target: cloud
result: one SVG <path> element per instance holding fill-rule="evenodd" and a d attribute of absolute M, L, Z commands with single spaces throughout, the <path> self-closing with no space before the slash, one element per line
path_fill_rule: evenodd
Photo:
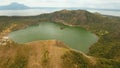
<path fill-rule="evenodd" d="M 22 3 L 29 6 L 33 7 L 37 6 L 36 7 L 40 6 L 38 7 L 82 7 L 97 8 L 119 8 L 120 7 L 119 3 L 120 5 L 120 0 L 0 0 L 0 5 L 3 5 L 8 4 L 12 2 L 17 2 Z"/>

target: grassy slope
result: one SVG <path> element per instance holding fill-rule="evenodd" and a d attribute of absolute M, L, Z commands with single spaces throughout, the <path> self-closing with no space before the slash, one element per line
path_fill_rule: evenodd
<path fill-rule="evenodd" d="M 46 15 L 44 15 L 49 21 L 61 23 L 70 25 L 79 26 L 85 28 L 90 31 L 94 33 L 98 36 L 99 36 L 99 41 L 97 43 L 90 47 L 89 54 L 90 55 L 98 57 L 109 58 L 107 59 L 112 59 L 118 57 L 116 58 L 120 58 L 120 40 L 119 42 L 120 38 L 120 30 L 119 32 L 120 26 L 120 17 L 105 16 L 97 14 L 95 14 L 82 10 L 70 10 L 72 11 L 67 10 L 63 10 L 61 11 L 57 11 L 57 12 Z"/>
<path fill-rule="evenodd" d="M 71 49 L 66 45 L 63 43 L 59 41 L 55 40 L 48 40 L 44 41 L 37 41 L 25 44 L 17 44 L 13 42 L 11 44 L 7 44 L 7 46 L 0 46 L 0 68 L 118 68 L 120 67 L 119 62 L 112 60 L 102 59 L 101 57 L 101 59 L 85 55 L 84 53 L 75 51 L 76 50 Z"/>
<path fill-rule="evenodd" d="M 72 11 L 65 10 L 61 10 L 63 11 L 58 11 L 53 13 L 47 14 L 43 14 L 38 16 L 24 17 L 0 17 L 0 36 L 3 36 L 7 34 L 12 31 L 24 28 L 30 25 L 34 25 L 38 23 L 43 21 L 46 22 L 44 21 L 49 21 L 54 22 L 61 23 L 69 25 L 73 25 L 83 27 L 99 36 L 99 38 L 100 38 L 98 42 L 91 46 L 88 54 L 92 56 L 103 58 L 107 58 L 104 60 L 105 59 L 101 60 L 106 62 L 105 63 L 101 62 L 99 63 L 102 63 L 106 65 L 106 64 L 109 65 L 107 64 L 113 65 L 109 63 L 111 63 L 114 62 L 110 60 L 119 61 L 120 61 L 120 41 L 119 43 L 120 37 L 120 30 L 119 32 L 120 26 L 120 19 L 119 17 L 105 16 L 97 14 L 93 14 L 86 11 L 76 10 L 70 10 Z M 9 27 L 14 26 L 11 28 Z M 9 30 L 7 29 L 10 28 Z"/>

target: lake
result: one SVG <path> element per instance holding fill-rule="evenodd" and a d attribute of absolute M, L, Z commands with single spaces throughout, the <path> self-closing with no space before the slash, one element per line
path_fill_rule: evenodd
<path fill-rule="evenodd" d="M 34 16 L 39 15 L 45 13 L 49 13 L 54 12 L 58 10 L 59 10 L 61 9 L 57 9 L 53 8 L 55 9 L 50 8 L 52 9 L 48 8 L 46 9 L 32 9 L 18 10 L 0 10 L 0 16 Z"/>
<path fill-rule="evenodd" d="M 97 36 L 89 32 L 82 28 L 73 26 L 69 26 L 61 24 L 50 22 L 43 22 L 37 25 L 31 26 L 24 29 L 12 32 L 9 34 L 9 38 L 10 38 L 14 41 L 20 43 L 25 43 L 33 41 L 42 40 L 58 40 L 62 41 L 71 47 L 71 48 L 79 50 L 85 52 L 87 52 L 88 48 L 98 40 Z"/>
<path fill-rule="evenodd" d="M 61 10 L 65 9 L 72 10 L 77 10 L 80 8 L 43 8 L 39 9 L 32 9 L 18 10 L 0 10 L 0 16 L 34 16 L 39 15 L 45 13 L 49 13 Z M 92 12 L 95 13 L 93 12 L 98 12 L 102 14 L 107 15 L 120 16 L 120 11 L 112 11 L 102 10 L 88 9 L 88 11 Z"/>

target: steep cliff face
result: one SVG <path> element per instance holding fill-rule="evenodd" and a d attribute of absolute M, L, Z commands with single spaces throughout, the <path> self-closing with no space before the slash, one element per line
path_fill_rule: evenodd
<path fill-rule="evenodd" d="M 0 46 L 0 68 L 108 68 L 108 66 L 112 66 L 109 68 L 119 68 L 119 63 L 117 61 L 104 59 L 103 61 L 103 59 L 99 59 L 94 57 L 88 56 L 81 52 L 76 51 L 68 47 L 63 43 L 59 41 L 55 40 L 47 40 L 43 41 L 37 41 L 24 44 L 18 44 L 13 42 L 9 44 L 11 46 Z"/>

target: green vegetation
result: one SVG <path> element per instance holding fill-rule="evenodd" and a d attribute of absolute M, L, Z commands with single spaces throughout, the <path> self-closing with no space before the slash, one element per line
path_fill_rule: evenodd
<path fill-rule="evenodd" d="M 89 56 L 86 56 L 78 52 L 74 51 L 72 51 L 72 50 L 67 52 L 61 57 L 63 62 L 63 63 L 62 67 L 63 66 L 62 68 L 120 68 L 120 64 L 119 66 L 120 62 L 110 59 L 109 60 L 104 58 L 92 58 L 92 60 L 88 60 L 91 58 L 86 58 Z M 93 61 L 94 61 L 94 63 L 90 62 Z"/>
<path fill-rule="evenodd" d="M 15 57 L 15 59 L 14 63 L 10 65 L 11 66 L 7 68 L 27 68 L 25 67 L 27 64 L 27 58 L 24 56 L 19 56 L 19 55 Z"/>
<path fill-rule="evenodd" d="M 59 66 L 59 68 L 120 68 L 120 61 L 112 59 L 98 58 L 97 58 L 90 56 L 83 54 L 85 53 L 79 52 L 78 52 L 69 48 L 64 47 L 60 47 L 60 45 L 62 46 L 66 46 L 61 42 L 60 44 L 56 43 L 56 44 L 54 43 L 58 41 L 52 41 L 48 40 L 50 41 L 40 41 L 27 44 L 19 44 L 12 42 L 10 47 L 6 46 L 0 46 L 0 68 L 27 68 L 31 67 L 42 68 L 40 67 L 45 68 L 57 68 L 53 66 Z M 58 54 L 58 55 L 55 54 L 59 53 Z M 54 65 L 51 64 L 56 64 Z M 55 62 L 56 61 L 58 62 Z"/>
<path fill-rule="evenodd" d="M 0 68 L 26 68 L 26 66 L 28 62 L 28 56 L 29 52 L 28 54 L 29 48 L 29 47 L 24 46 L 23 48 L 23 45 L 15 43 L 11 41 L 11 43 L 10 43 L 5 46 L 0 46 L 0 59 L 1 57 L 0 62 Z"/>
<path fill-rule="evenodd" d="M 20 29 L 22 29 L 29 26 L 34 24 L 34 25 L 41 22 L 51 22 L 62 23 L 66 25 L 79 26 L 85 28 L 90 31 L 96 34 L 99 38 L 98 42 L 93 45 L 89 48 L 89 52 L 87 54 L 98 58 L 97 61 L 97 63 L 91 67 L 89 62 L 88 62 L 87 58 L 83 57 L 82 56 L 81 54 L 74 52 L 69 52 L 63 56 L 61 57 L 66 60 L 63 61 L 63 62 L 67 68 L 67 66 L 70 68 L 105 68 L 120 68 L 119 63 L 120 65 L 120 40 L 120 29 L 120 17 L 108 16 L 101 15 L 97 14 L 90 13 L 86 11 L 82 10 L 70 10 L 72 11 L 66 10 L 61 10 L 63 11 L 58 11 L 53 13 L 47 14 L 42 14 L 37 16 L 23 17 L 9 17 L 1 16 L 0 19 L 0 37 L 7 34 L 12 31 Z M 14 60 L 12 65 L 15 67 L 17 67 L 13 65 L 18 65 L 19 67 L 24 68 L 27 62 L 25 61 L 27 61 L 26 57 L 22 57 L 25 55 L 22 55 L 18 57 L 19 58 Z M 7 57 L 1 56 L 1 52 L 0 53 L 0 58 L 4 58 L 5 59 L 0 59 L 0 67 L 3 68 L 9 68 L 10 65 L 6 65 L 9 67 L 2 67 L 4 66 L 8 63 L 11 57 Z M 9 54 L 6 50 L 10 49 L 1 48 L 0 46 L 0 50 L 2 51 L 3 50 L 5 54 Z M 23 63 L 24 64 L 18 64 L 20 63 L 16 61 L 19 61 Z M 6 31 L 9 27 L 10 28 L 8 32 Z M 11 28 L 10 27 L 14 25 L 17 25 Z M 23 51 L 27 52 L 24 50 L 23 50 Z M 69 61 L 70 59 L 70 63 Z M 65 58 L 66 57 L 68 58 Z M 46 60 L 45 61 L 46 63 Z"/>
<path fill-rule="evenodd" d="M 101 58 L 96 61 L 98 61 L 95 66 L 97 67 L 95 68 L 120 68 L 120 62 L 110 59 L 109 60 L 107 59 Z"/>
<path fill-rule="evenodd" d="M 88 68 L 89 63 L 87 62 L 89 62 L 87 58 L 85 57 L 80 53 L 73 51 L 69 51 L 67 52 L 61 57 L 63 62 L 63 66 L 62 64 L 63 67 L 61 68 Z"/>
<path fill-rule="evenodd" d="M 99 37 L 99 41 L 95 44 L 91 46 L 89 51 L 88 54 L 96 57 L 108 58 L 109 60 L 110 56 L 114 56 L 110 58 L 112 59 L 114 57 L 119 57 L 119 55 L 118 55 L 120 51 L 119 52 L 120 48 L 119 50 L 120 46 L 120 41 L 119 43 L 120 37 L 120 30 L 119 32 L 120 26 L 120 17 L 108 16 L 101 15 L 89 13 L 89 12 L 82 10 L 70 10 L 72 11 L 66 10 L 61 10 L 63 11 L 58 11 L 54 13 L 48 14 L 41 15 L 39 16 L 43 16 L 44 20 L 46 17 L 46 22 L 47 20 L 59 23 L 67 24 L 68 25 L 79 26 L 85 28 L 90 31 L 94 33 Z M 113 54 L 115 55 L 110 54 L 112 55 L 107 55 L 111 53 L 111 50 L 112 52 L 114 48 L 115 51 L 113 52 L 117 52 Z M 116 46 L 119 49 L 115 49 Z"/>
<path fill-rule="evenodd" d="M 42 66 L 45 68 L 49 68 L 49 52 L 46 50 L 44 50 L 44 53 L 41 60 L 42 60 Z"/>

